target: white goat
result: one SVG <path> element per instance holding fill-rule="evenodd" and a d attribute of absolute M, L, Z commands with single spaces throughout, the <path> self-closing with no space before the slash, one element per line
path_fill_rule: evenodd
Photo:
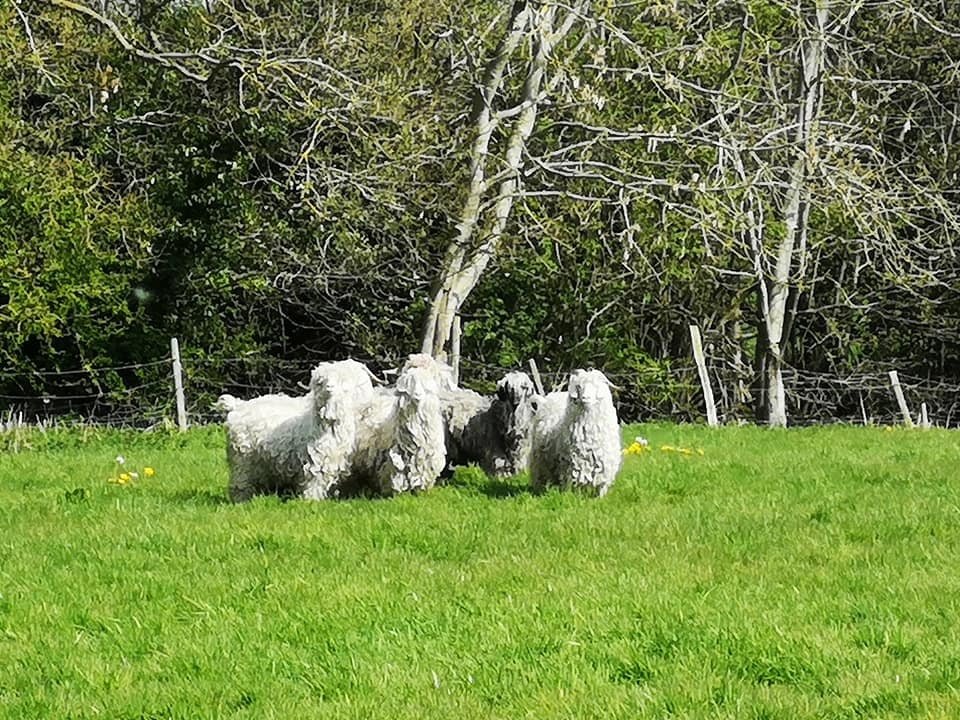
<path fill-rule="evenodd" d="M 337 493 L 349 478 L 351 458 L 355 450 L 357 408 L 367 405 L 374 395 L 369 370 L 359 362 L 347 360 L 321 364 L 311 373 L 310 392 L 304 396 L 268 395 L 245 401 L 226 394 L 220 397 L 217 406 L 226 412 L 227 456 L 230 473 L 229 493 L 232 500 L 239 502 L 261 494 L 276 494 L 320 499 Z"/>
<path fill-rule="evenodd" d="M 395 388 L 379 390 L 361 411 L 357 420 L 357 450 L 353 460 L 352 475 L 356 481 L 372 484 L 380 493 L 390 495 L 405 492 L 425 490 L 433 487 L 445 464 L 444 424 L 439 397 L 440 388 L 444 381 L 441 366 L 428 355 L 416 354 L 410 356 L 399 376 Z"/>
<path fill-rule="evenodd" d="M 440 392 L 446 428 L 447 459 L 450 466 L 475 462 L 488 474 L 501 476 L 514 474 L 526 468 L 529 459 L 530 435 L 533 413 L 534 384 L 524 372 L 510 372 L 498 382 L 496 394 L 492 399 L 464 389 Z"/>
<path fill-rule="evenodd" d="M 323 364 L 314 370 L 311 377 L 311 388 L 316 404 L 316 422 L 319 433 L 307 446 L 308 464 L 303 468 L 308 479 L 303 495 L 307 499 L 323 499 L 347 490 L 352 472 L 353 458 L 363 438 L 358 435 L 358 413 L 374 399 L 373 377 L 368 368 L 359 362 L 347 360 Z"/>
<path fill-rule="evenodd" d="M 611 396 L 609 380 L 598 370 L 575 370 L 570 377 L 567 392 L 554 392 L 535 402 L 530 463 L 531 482 L 535 490 L 541 490 L 549 486 L 587 490 L 599 496 L 604 495 L 612 485 L 621 463 L 621 446 L 618 420 Z"/>

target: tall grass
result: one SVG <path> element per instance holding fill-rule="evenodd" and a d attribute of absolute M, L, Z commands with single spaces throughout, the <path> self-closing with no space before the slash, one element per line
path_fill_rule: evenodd
<path fill-rule="evenodd" d="M 419 497 L 318 503 L 262 499 L 238 507 L 225 501 L 226 472 L 220 431 L 199 429 L 185 435 L 51 431 L 18 436 L 17 450 L 0 454 L 0 718 L 753 718 L 960 718 L 960 449 L 956 433 L 832 427 L 774 432 L 761 429 L 651 425 L 626 429 L 625 440 L 643 433 L 653 450 L 627 459 L 610 496 L 598 500 L 554 492 L 531 496 L 522 477 L 496 482 L 471 469 L 459 471 L 450 484 Z M 118 454 L 128 469 L 156 468 L 156 476 L 113 485 Z M 662 445 L 703 448 L 703 455 L 659 450 Z"/>

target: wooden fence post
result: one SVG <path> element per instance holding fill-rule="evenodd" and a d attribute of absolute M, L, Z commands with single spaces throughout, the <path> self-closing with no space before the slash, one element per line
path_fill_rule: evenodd
<path fill-rule="evenodd" d="M 175 393 L 177 416 L 177 420 L 180 431 L 183 432 L 187 429 L 187 421 L 182 373 L 182 368 L 178 338 L 171 338 L 171 339 L 171 351 Z"/>
<path fill-rule="evenodd" d="M 544 396 L 545 394 L 543 384 L 536 364 L 534 359 L 530 358 L 528 363 L 530 368 L 533 380 L 536 388 L 539 395 Z"/>
<path fill-rule="evenodd" d="M 454 385 L 459 386 L 460 361 L 461 345 L 461 319 L 459 315 L 456 315 L 453 320 L 451 335 L 451 360 L 450 362 L 453 374 Z"/>
<path fill-rule="evenodd" d="M 928 415 L 928 411 L 926 402 L 921 402 L 920 419 L 920 427 L 926 429 L 930 428 L 931 426 Z"/>
<path fill-rule="evenodd" d="M 898 404 L 904 423 L 907 427 L 912 428 L 914 424 L 900 384 L 897 371 L 893 370 L 888 373 Z"/>
<path fill-rule="evenodd" d="M 697 325 L 690 325 L 689 329 L 692 341 L 694 358 L 696 363 L 705 401 L 708 425 L 712 427 L 718 426 L 718 420 L 714 397 L 707 370 L 700 331 Z"/>

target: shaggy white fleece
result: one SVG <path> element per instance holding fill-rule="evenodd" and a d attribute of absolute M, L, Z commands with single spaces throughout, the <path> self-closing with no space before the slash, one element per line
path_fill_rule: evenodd
<path fill-rule="evenodd" d="M 353 457 L 362 438 L 358 435 L 357 420 L 360 411 L 374 399 L 371 372 L 361 363 L 349 360 L 323 364 L 314 370 L 311 377 L 311 389 L 315 398 L 317 435 L 306 445 L 309 462 L 304 465 L 304 474 L 308 479 L 302 497 L 318 500 L 337 495 L 347 488 L 352 471 Z"/>
<path fill-rule="evenodd" d="M 380 493 L 388 495 L 426 490 L 434 486 L 446 463 L 445 431 L 439 395 L 443 379 L 443 368 L 428 355 L 416 354 L 410 356 L 402 370 L 393 389 L 380 389 L 361 411 L 357 421 L 358 442 L 352 470 L 355 481 L 371 484 Z"/>
<path fill-rule="evenodd" d="M 312 371 L 309 394 L 303 396 L 269 395 L 244 401 L 224 394 L 217 404 L 226 413 L 227 453 L 230 475 L 229 494 L 234 501 L 243 501 L 260 494 L 276 494 L 319 500 L 366 488 L 385 495 L 426 490 L 434 486 L 447 460 L 446 427 L 440 399 L 441 388 L 450 387 L 450 370 L 427 355 L 410 355 L 393 388 L 373 388 L 370 371 L 362 364 L 351 360 L 323 363 Z M 498 405 L 495 399 L 492 408 L 487 400 L 488 412 Z"/>
<path fill-rule="evenodd" d="M 374 395 L 369 370 L 359 362 L 347 360 L 321 364 L 312 372 L 309 393 L 303 396 L 267 395 L 244 401 L 227 394 L 220 397 L 217 406 L 226 412 L 227 456 L 230 472 L 229 493 L 232 500 L 239 502 L 261 494 L 276 494 L 320 499 L 337 492 L 349 476 L 349 461 L 356 444 L 356 408 L 367 404 Z"/>
<path fill-rule="evenodd" d="M 567 392 L 554 392 L 535 402 L 530 463 L 531 481 L 534 489 L 540 490 L 552 486 L 585 490 L 600 496 L 604 495 L 613 483 L 622 460 L 618 419 L 611 395 L 609 382 L 601 372 L 594 370 L 575 370 L 570 377 Z"/>

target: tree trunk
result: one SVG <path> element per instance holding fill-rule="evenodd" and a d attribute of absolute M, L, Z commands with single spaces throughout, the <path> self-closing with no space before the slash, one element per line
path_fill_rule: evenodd
<path fill-rule="evenodd" d="M 787 423 L 785 395 L 782 376 L 784 336 L 787 306 L 791 286 L 796 280 L 793 268 L 795 251 L 805 252 L 807 227 L 806 188 L 808 174 L 816 160 L 817 124 L 822 103 L 822 78 L 826 37 L 826 27 L 829 17 L 829 2 L 824 2 L 816 9 L 816 27 L 811 29 L 811 38 L 802 45 L 801 99 L 798 106 L 795 145 L 796 156 L 790 167 L 784 205 L 785 235 L 779 246 L 774 276 L 769 280 L 765 318 L 768 342 L 766 379 L 767 385 L 768 421 L 770 426 L 785 427 Z"/>
<path fill-rule="evenodd" d="M 542 4 L 536 9 L 519 2 L 514 5 L 509 32 L 487 69 L 485 85 L 476 124 L 478 137 L 474 144 L 471 162 L 472 174 L 470 191 L 463 207 L 456 237 L 448 249 L 425 322 L 421 350 L 436 357 L 442 357 L 451 334 L 453 319 L 499 249 L 518 189 L 520 172 L 523 166 L 526 143 L 533 131 L 542 99 L 542 86 L 547 65 L 554 47 L 571 29 L 585 3 L 581 3 L 569 12 L 562 26 L 554 30 L 556 4 Z M 498 88 L 502 85 L 504 67 L 524 35 L 529 24 L 534 36 L 534 45 L 519 103 L 514 109 L 493 114 L 490 106 Z M 514 116 L 518 117 L 510 133 L 499 175 L 490 179 L 485 178 L 485 163 L 493 130 L 499 121 Z M 479 241 L 474 241 L 480 221 L 483 196 L 498 176 L 500 181 L 493 205 L 493 215 L 489 226 Z"/>
<path fill-rule="evenodd" d="M 470 186 L 460 214 L 456 236 L 446 251 L 441 274 L 438 278 L 424 326 L 421 351 L 437 356 L 441 352 L 446 339 L 439 343 L 439 351 L 435 337 L 441 315 L 446 318 L 456 314 L 456 310 L 450 311 L 449 307 L 453 294 L 453 285 L 462 269 L 471 242 L 479 223 L 482 199 L 488 187 L 486 168 L 490 142 L 498 121 L 492 111 L 492 103 L 501 89 L 506 65 L 527 33 L 532 10 L 527 0 L 517 0 L 512 8 L 507 31 L 485 69 L 483 86 L 479 89 L 472 118 L 476 134 L 470 156 Z"/>

